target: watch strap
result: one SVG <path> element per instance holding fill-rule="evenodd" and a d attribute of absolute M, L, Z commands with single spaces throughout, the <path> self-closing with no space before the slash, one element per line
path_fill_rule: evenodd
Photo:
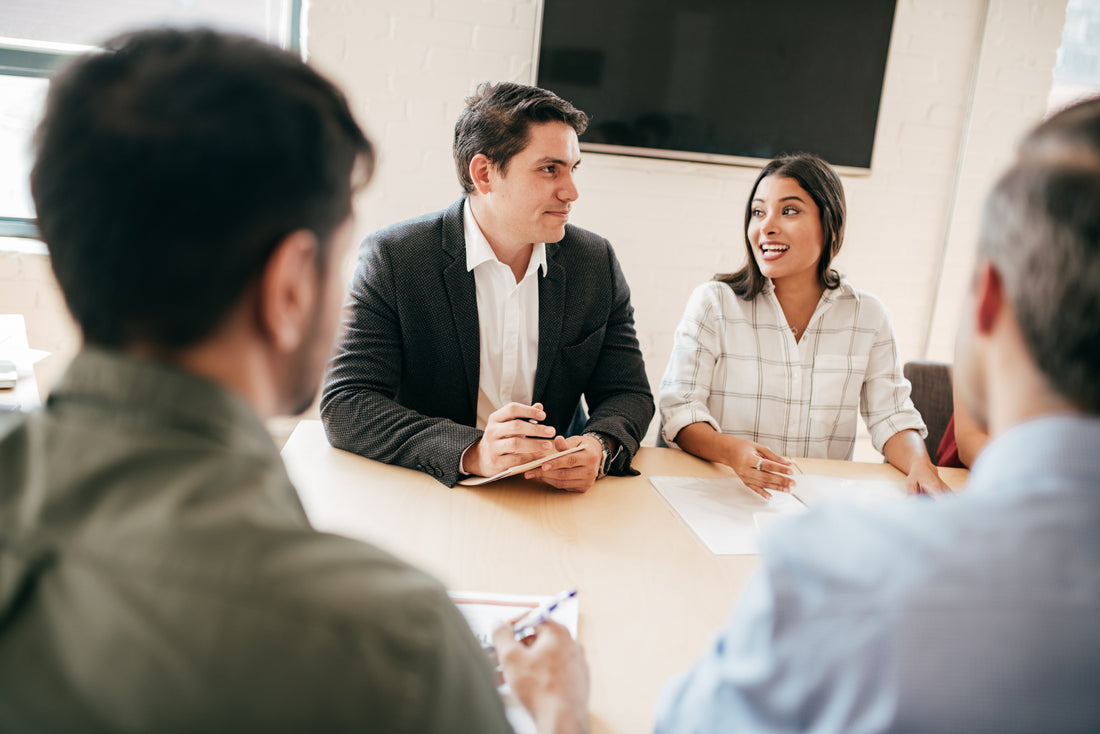
<path fill-rule="evenodd" d="M 602 448 L 602 457 L 598 472 L 598 478 L 607 475 L 610 470 L 612 462 L 614 458 L 610 450 L 610 446 L 605 438 L 600 434 L 596 432 L 588 432 L 582 435 L 595 437 L 600 443 Z"/>

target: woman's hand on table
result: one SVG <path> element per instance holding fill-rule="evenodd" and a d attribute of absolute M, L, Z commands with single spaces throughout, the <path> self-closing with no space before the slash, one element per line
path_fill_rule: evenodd
<path fill-rule="evenodd" d="M 909 429 L 900 431 L 888 439 L 883 447 L 883 453 L 891 465 L 906 474 L 906 488 L 909 493 L 918 494 L 938 494 L 951 492 L 950 487 L 943 482 L 931 460 L 921 437 L 915 430 Z"/>
<path fill-rule="evenodd" d="M 729 445 L 727 459 L 723 462 L 730 466 L 747 487 L 764 498 L 769 498 L 772 491 L 789 492 L 793 482 L 790 476 L 793 472 L 792 463 L 762 444 L 729 436 L 724 436 Z"/>
<path fill-rule="evenodd" d="M 934 466 L 929 462 L 915 462 L 906 479 L 906 491 L 913 494 L 927 494 L 932 495 L 949 493 L 953 491 L 948 485 L 943 482 Z"/>

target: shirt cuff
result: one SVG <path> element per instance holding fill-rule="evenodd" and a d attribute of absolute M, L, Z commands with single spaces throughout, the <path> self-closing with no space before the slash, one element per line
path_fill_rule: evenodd
<path fill-rule="evenodd" d="M 467 454 L 470 450 L 477 443 L 475 440 L 475 444 L 471 444 L 465 448 L 460 456 L 458 471 L 458 475 L 461 477 L 468 477 L 472 475 L 464 469 L 464 464 Z"/>
<path fill-rule="evenodd" d="M 905 413 L 897 414 L 877 424 L 869 430 L 873 446 L 878 452 L 882 453 L 886 442 L 895 435 L 905 430 L 915 430 L 922 439 L 927 438 L 928 432 L 927 428 L 920 416 L 913 413 Z"/>
<path fill-rule="evenodd" d="M 712 426 L 716 432 L 722 433 L 722 429 L 714 418 L 705 412 L 688 410 L 677 410 L 667 417 L 662 416 L 661 432 L 665 439 L 670 445 L 675 444 L 675 438 L 683 428 L 694 423 L 703 422 Z"/>

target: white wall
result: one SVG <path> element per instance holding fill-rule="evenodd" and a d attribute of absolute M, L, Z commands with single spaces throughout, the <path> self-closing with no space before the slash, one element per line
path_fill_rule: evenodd
<path fill-rule="evenodd" d="M 983 198 L 996 180 L 1019 139 L 1047 107 L 1055 52 L 1060 44 L 1060 30 L 1064 24 L 1066 1 L 1031 2 L 996 0 L 990 4 L 978 57 L 973 93 L 963 137 L 951 203 L 949 236 L 942 242 L 941 274 L 934 314 L 927 337 L 927 356 L 951 362 L 958 314 L 969 280 L 969 265 L 974 258 Z"/>
<path fill-rule="evenodd" d="M 891 311 L 904 359 L 928 357 L 950 360 L 958 303 L 972 260 L 976 211 L 986 187 L 1009 158 L 1018 134 L 1043 116 L 1064 19 L 1065 0 L 899 0 L 888 60 L 871 175 L 844 177 L 849 207 L 848 235 L 837 265 L 857 286 L 878 294 Z M 410 216 L 444 207 L 459 194 L 450 153 L 451 134 L 464 97 L 483 80 L 531 82 L 539 0 L 311 0 L 306 47 L 312 62 L 338 79 L 383 153 L 377 178 L 361 203 L 361 232 Z M 715 272 L 736 269 L 743 262 L 742 210 L 757 169 L 590 154 L 584 155 L 574 222 L 611 239 L 632 289 L 640 340 L 654 389 L 663 373 L 674 330 L 690 290 Z"/>
<path fill-rule="evenodd" d="M 926 357 L 950 360 L 958 306 L 971 265 L 979 204 L 990 182 L 1008 160 L 1019 134 L 1043 115 L 1064 20 L 1065 0 L 899 0 L 888 61 L 871 175 L 845 177 L 849 209 L 848 239 L 837 264 L 857 286 L 878 294 L 891 310 L 904 359 Z M 464 98 L 483 80 L 531 81 L 539 0 L 314 0 L 308 1 L 305 45 L 311 62 L 335 78 L 346 90 L 359 117 L 382 151 L 376 179 L 360 203 L 359 233 L 449 204 L 459 193 L 450 152 L 451 135 Z M 737 268 L 743 259 L 742 210 L 756 169 L 600 155 L 585 153 L 574 223 L 611 238 L 632 288 L 639 336 L 655 391 L 671 347 L 671 336 L 691 288 L 715 272 Z M 42 255 L 0 254 L 0 312 L 24 312 L 32 345 L 59 353 L 39 371 L 44 389 L 75 349 L 77 342 Z"/>

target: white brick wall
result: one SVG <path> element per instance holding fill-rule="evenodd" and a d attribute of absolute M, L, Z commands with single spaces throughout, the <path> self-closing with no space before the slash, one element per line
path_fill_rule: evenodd
<path fill-rule="evenodd" d="M 989 5 L 983 42 L 980 49 L 974 95 L 955 182 L 957 187 L 947 238 L 942 243 L 942 276 L 935 294 L 935 311 L 927 338 L 927 354 L 929 358 L 952 361 L 954 337 L 975 254 L 982 200 L 1011 156 L 1020 137 L 1044 113 L 1051 84 L 1051 74 L 1065 19 L 1065 2 L 1023 2 L 1019 0 L 992 0 Z"/>
<path fill-rule="evenodd" d="M 1065 0 L 901 0 L 898 4 L 870 176 L 845 176 L 849 208 L 848 236 L 837 264 L 857 286 L 878 294 L 891 310 L 904 360 L 926 355 L 948 360 L 959 304 L 952 296 L 963 289 L 972 258 L 967 231 L 985 186 L 1005 163 L 1020 132 L 1042 117 L 1064 18 Z M 452 128 L 463 97 L 484 79 L 531 82 L 538 0 L 438 0 L 433 3 L 376 0 L 359 6 L 334 0 L 313 0 L 309 10 L 310 58 L 339 78 L 384 153 L 377 179 L 362 203 L 361 232 L 446 205 L 458 194 L 449 152 Z M 639 334 L 651 381 L 656 389 L 670 349 L 672 335 L 690 290 L 718 270 L 735 270 L 743 258 L 742 211 L 755 169 L 590 154 L 585 154 L 574 222 L 611 238 L 632 288 Z M 385 37 L 361 26 L 375 22 L 391 30 Z M 940 288 L 941 257 L 946 248 L 949 256 Z"/>
<path fill-rule="evenodd" d="M 903 357 L 949 359 L 959 303 L 971 265 L 978 207 L 985 190 L 1008 159 L 1019 134 L 1042 116 L 1064 19 L 1065 0 L 899 0 L 883 93 L 871 175 L 844 177 L 849 206 L 848 236 L 837 264 L 857 286 L 879 294 L 892 313 Z M 311 62 L 340 82 L 382 153 L 375 181 L 358 204 L 360 235 L 400 219 L 444 207 L 459 195 L 450 152 L 452 129 L 465 97 L 483 80 L 531 81 L 539 0 L 312 0 L 308 5 L 306 48 Z M 715 272 L 738 268 L 743 258 L 742 211 L 755 169 L 673 161 L 650 160 L 585 153 L 574 222 L 607 236 L 615 245 L 633 293 L 637 324 L 651 382 L 656 389 L 671 346 L 671 336 L 690 290 Z M 12 276 L 13 266 L 0 256 L 0 310 L 26 313 L 32 345 L 70 355 L 77 345 L 40 256 L 13 256 L 15 264 L 34 273 Z"/>

